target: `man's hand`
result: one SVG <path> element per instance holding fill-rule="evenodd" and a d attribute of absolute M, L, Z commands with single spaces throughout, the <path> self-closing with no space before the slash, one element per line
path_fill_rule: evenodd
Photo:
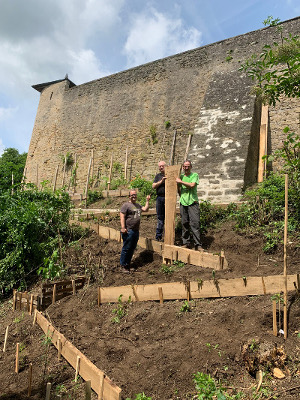
<path fill-rule="evenodd" d="M 146 198 L 146 200 L 148 203 L 151 197 L 151 195 L 147 195 Z"/>
<path fill-rule="evenodd" d="M 121 233 L 127 233 L 127 229 L 125 228 L 121 228 Z"/>
<path fill-rule="evenodd" d="M 182 184 L 183 183 L 181 179 L 177 177 L 176 180 L 176 181 L 178 184 Z"/>

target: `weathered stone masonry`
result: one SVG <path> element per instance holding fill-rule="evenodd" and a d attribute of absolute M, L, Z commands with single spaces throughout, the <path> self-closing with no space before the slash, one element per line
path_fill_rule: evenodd
<path fill-rule="evenodd" d="M 203 199 L 210 199 L 216 202 L 237 201 L 244 187 L 256 181 L 258 158 L 258 139 L 260 120 L 260 106 L 249 93 L 252 82 L 239 71 L 240 64 L 253 53 L 259 52 L 264 44 L 278 40 L 278 33 L 275 27 L 269 27 L 159 60 L 103 78 L 77 86 L 67 79 L 35 86 L 41 93 L 26 165 L 27 180 L 35 183 L 45 180 L 53 181 L 56 169 L 59 164 L 58 187 L 62 183 L 63 166 L 62 157 L 68 152 L 78 157 L 77 190 L 84 189 L 92 150 L 94 155 L 93 173 L 100 168 L 102 175 L 107 175 L 110 158 L 113 153 L 114 161 L 124 165 L 126 146 L 130 146 L 128 172 L 132 177 L 138 173 L 150 178 L 156 172 L 159 159 L 169 160 L 174 132 L 176 128 L 175 162 L 182 163 L 185 151 L 188 135 L 192 134 L 189 157 L 193 162 L 193 170 L 200 174 L 199 196 Z M 281 103 L 269 112 L 269 145 L 272 150 L 280 146 L 282 130 L 286 125 L 296 126 L 299 113 L 299 98 Z M 300 32 L 300 19 L 296 18 L 282 23 L 284 35 Z M 151 126 L 155 132 L 158 142 L 154 141 L 150 131 Z M 65 182 L 69 183 L 71 170 L 67 170 Z M 171 127 L 166 129 L 165 121 L 170 121 Z M 233 59 L 225 61 L 229 54 Z"/>

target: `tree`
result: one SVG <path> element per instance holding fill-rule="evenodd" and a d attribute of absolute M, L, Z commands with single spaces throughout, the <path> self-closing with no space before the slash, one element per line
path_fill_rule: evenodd
<path fill-rule="evenodd" d="M 26 161 L 27 153 L 20 154 L 17 149 L 13 148 L 6 148 L 4 152 L 0 158 L 0 191 L 2 191 L 10 189 L 12 185 L 12 172 L 14 177 L 14 184 L 17 184 L 21 182 Z"/>
<path fill-rule="evenodd" d="M 259 55 L 254 54 L 242 65 L 240 69 L 248 74 L 255 83 L 253 92 L 261 98 L 264 103 L 275 105 L 280 100 L 280 96 L 284 95 L 288 97 L 300 97 L 300 41 L 298 36 L 288 35 L 288 37 L 283 37 L 282 28 L 279 23 L 279 19 L 274 19 L 271 15 L 264 21 L 264 25 L 276 26 L 279 34 L 279 42 L 274 42 L 273 45 L 265 45 Z"/>

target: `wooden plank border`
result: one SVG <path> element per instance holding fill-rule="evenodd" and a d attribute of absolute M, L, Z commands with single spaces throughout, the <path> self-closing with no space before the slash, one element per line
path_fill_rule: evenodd
<path fill-rule="evenodd" d="M 183 248 L 179 246 L 166 245 L 166 244 L 147 238 L 141 236 L 139 239 L 138 245 L 147 250 L 155 252 L 167 259 L 173 260 L 174 259 L 173 255 L 176 254 L 177 259 L 183 262 L 206 268 L 211 268 L 217 270 L 225 269 L 228 267 L 228 263 L 225 257 L 224 252 L 220 252 L 220 254 L 214 254 L 206 252 L 201 252 Z M 89 224 L 88 222 L 78 221 L 73 221 L 83 227 L 92 229 L 100 236 L 105 239 L 115 240 L 121 243 L 121 235 L 119 231 L 109 227 L 93 223 Z"/>
<path fill-rule="evenodd" d="M 86 381 L 91 381 L 91 387 L 98 395 L 103 393 L 102 398 L 100 395 L 99 399 L 108 400 L 121 400 L 121 389 L 116 385 L 107 377 L 105 376 L 104 372 L 99 369 L 82 353 L 57 330 L 52 326 L 49 322 L 40 312 L 36 312 L 36 321 L 46 335 L 50 336 L 53 345 L 58 349 L 60 348 L 61 354 L 75 370 L 77 363 L 77 357 L 80 357 L 80 362 L 78 368 L 78 374 Z"/>
<path fill-rule="evenodd" d="M 204 298 L 211 298 L 232 297 L 258 295 L 273 294 L 281 292 L 284 287 L 284 277 L 281 275 L 274 276 L 258 277 L 254 277 L 227 279 L 218 279 L 202 281 L 200 278 L 198 281 L 192 281 L 188 283 L 188 290 L 186 283 L 182 282 L 160 283 L 144 285 L 130 285 L 115 287 L 98 287 L 98 296 L 101 300 L 98 304 L 113 302 L 117 302 L 121 294 L 122 300 L 127 302 L 131 297 L 131 301 L 158 301 L 162 302 L 162 292 L 163 294 L 163 300 L 180 300 Z M 297 282 L 297 275 L 288 275 L 287 283 L 289 292 L 294 290 L 294 282 Z"/>

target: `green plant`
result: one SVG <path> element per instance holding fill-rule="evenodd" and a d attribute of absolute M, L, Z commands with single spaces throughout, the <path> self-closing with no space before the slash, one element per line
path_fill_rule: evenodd
<path fill-rule="evenodd" d="M 153 145 L 157 143 L 158 143 L 158 141 L 156 131 L 156 126 L 152 125 L 150 127 L 150 134 Z"/>
<path fill-rule="evenodd" d="M 279 24 L 279 19 L 269 18 L 263 22 L 272 26 L 276 26 L 279 34 L 279 41 L 275 42 L 271 45 L 265 45 L 259 54 L 254 54 L 241 66 L 240 70 L 245 71 L 252 79 L 255 83 L 253 91 L 262 101 L 271 105 L 275 105 L 279 100 L 280 96 L 284 95 L 290 97 L 300 97 L 300 91 L 299 80 L 300 76 L 299 65 L 300 43 L 298 36 L 292 36 L 290 33 L 288 37 L 283 37 L 281 26 Z"/>
<path fill-rule="evenodd" d="M 180 309 L 180 312 L 189 312 L 191 311 L 191 307 L 189 301 L 185 300 L 183 304 Z"/>
<path fill-rule="evenodd" d="M 150 204 L 154 202 L 154 198 L 156 193 L 152 186 L 153 181 L 149 181 L 139 175 L 136 175 L 130 182 L 130 188 L 134 189 L 138 189 L 138 194 L 139 202 L 145 203 L 144 202 L 146 201 L 146 197 L 147 195 L 151 195 Z"/>
<path fill-rule="evenodd" d="M 252 339 L 250 346 L 250 350 L 253 352 L 257 351 L 259 347 L 259 343 L 254 339 Z"/>
<path fill-rule="evenodd" d="M 87 201 L 87 205 L 89 205 L 103 198 L 102 191 L 90 190 L 88 190 Z"/>
<path fill-rule="evenodd" d="M 165 122 L 165 128 L 168 129 L 171 125 L 170 121 L 168 120 L 166 121 Z"/>
<path fill-rule="evenodd" d="M 131 400 L 153 400 L 152 399 L 152 397 L 150 397 L 146 396 L 144 392 L 142 393 L 136 394 L 134 399 Z M 130 398 L 126 398 L 126 400 L 130 400 L 132 399 Z"/>
<path fill-rule="evenodd" d="M 72 154 L 69 152 L 65 153 L 67 154 L 61 156 L 61 159 L 64 165 L 68 168 L 74 164 L 74 160 Z"/>
<path fill-rule="evenodd" d="M 129 298 L 127 302 L 125 303 L 122 302 L 122 299 L 123 295 L 121 294 L 118 299 L 117 308 L 113 309 L 112 312 L 115 316 L 112 320 L 113 323 L 120 323 L 121 319 L 125 317 L 127 314 L 127 307 L 131 302 L 131 295 Z"/>
<path fill-rule="evenodd" d="M 197 372 L 194 376 L 193 382 L 194 381 L 197 392 L 198 397 L 196 397 L 200 400 L 212 400 L 214 399 L 223 400 L 227 399 L 223 393 L 224 390 L 219 382 L 216 381 L 208 374 Z"/>
<path fill-rule="evenodd" d="M 61 190 L 53 192 L 46 188 L 39 191 L 33 184 L 26 184 L 23 191 L 20 187 L 12 194 L 8 192 L 0 193 L 0 289 L 3 293 L 7 292 L 13 287 L 26 288 L 27 282 L 35 276 L 38 269 L 43 264 L 45 259 L 50 259 L 54 252 L 60 245 L 58 231 L 63 239 L 72 236 L 72 230 L 69 224 L 69 220 L 71 205 L 69 194 Z"/>
<path fill-rule="evenodd" d="M 18 150 L 13 148 L 6 148 L 0 158 L 0 193 L 9 190 L 11 191 L 12 185 L 12 173 L 13 177 L 14 186 L 20 184 L 21 182 L 26 161 L 27 153 L 19 154 Z"/>
<path fill-rule="evenodd" d="M 44 259 L 44 264 L 43 268 L 42 266 L 38 269 L 38 273 L 40 276 L 41 274 L 44 279 L 48 279 L 52 280 L 55 278 L 60 277 L 63 271 L 63 264 L 60 260 L 59 262 L 59 257 L 58 250 L 54 250 L 51 256 Z"/>

